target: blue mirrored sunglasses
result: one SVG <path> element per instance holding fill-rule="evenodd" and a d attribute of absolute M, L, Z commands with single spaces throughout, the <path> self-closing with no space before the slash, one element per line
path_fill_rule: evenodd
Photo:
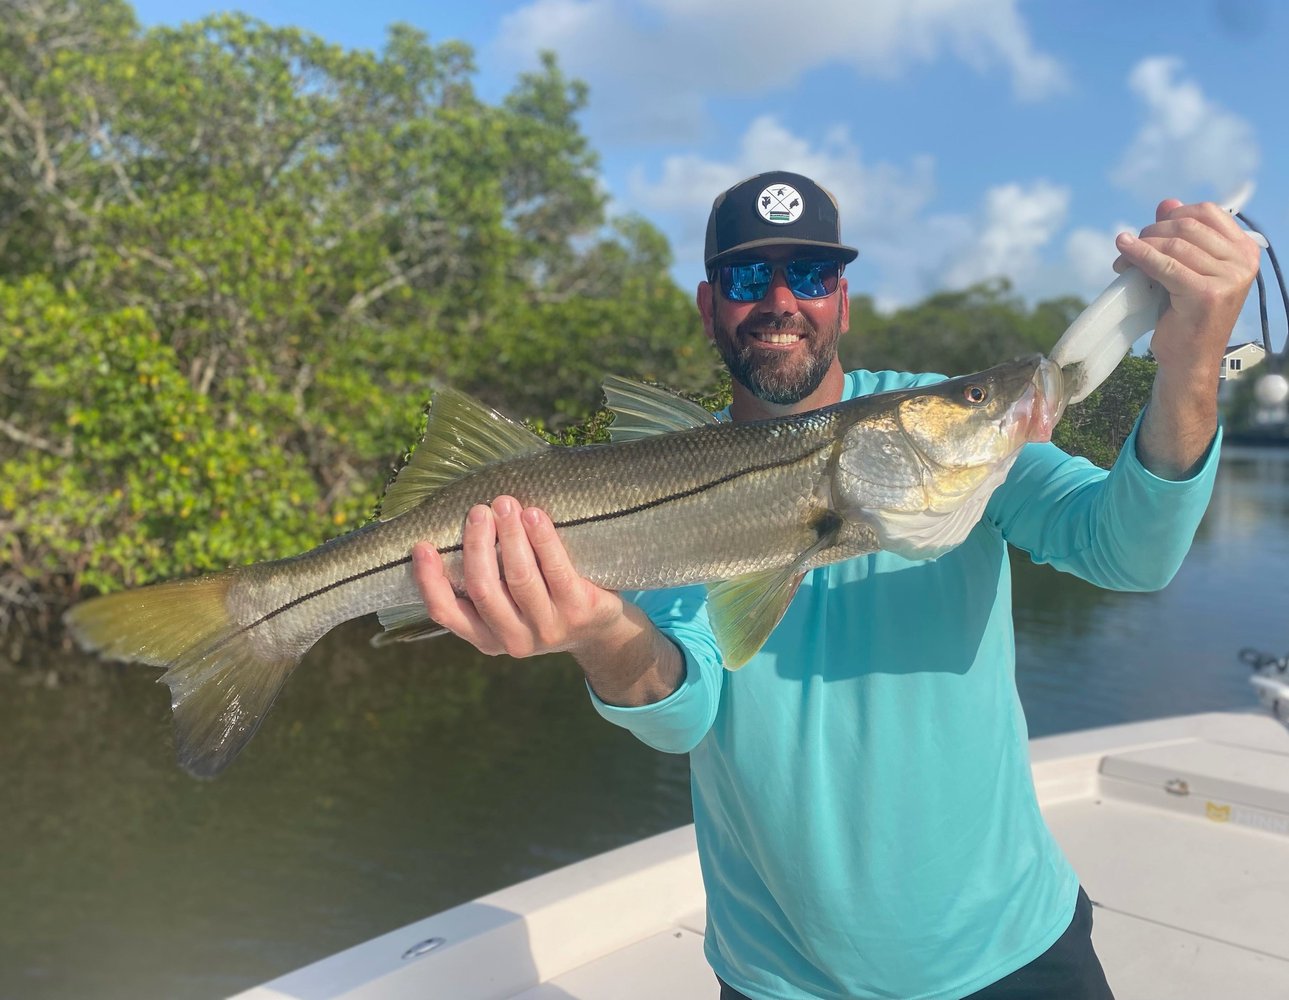
<path fill-rule="evenodd" d="M 837 290 L 839 279 L 844 267 L 843 263 L 835 260 L 812 258 L 792 259 L 780 265 L 765 261 L 740 261 L 723 266 L 718 269 L 719 284 L 725 297 L 731 301 L 744 303 L 761 301 L 768 293 L 775 271 L 781 269 L 788 287 L 797 299 L 817 299 L 831 294 Z"/>

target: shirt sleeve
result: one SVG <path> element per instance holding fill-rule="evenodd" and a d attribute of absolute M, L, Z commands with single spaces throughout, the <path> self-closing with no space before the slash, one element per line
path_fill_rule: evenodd
<path fill-rule="evenodd" d="M 1051 444 L 1029 444 L 1023 450 L 1004 485 L 995 493 L 986 510 L 986 517 L 999 527 L 1007 541 L 1029 553 L 1035 562 L 1049 564 L 1107 589 L 1130 591 L 1158 590 L 1166 585 L 1179 569 L 1208 504 L 1216 476 L 1221 434 L 1220 428 L 1198 470 L 1188 479 L 1177 481 L 1158 478 L 1141 464 L 1136 449 L 1140 417 L 1109 473 L 1080 458 L 1072 457 Z"/>
<path fill-rule="evenodd" d="M 685 674 L 677 691 L 661 701 L 641 707 L 622 707 L 607 704 L 588 687 L 588 693 L 597 712 L 608 721 L 626 729 L 647 745 L 664 752 L 687 753 L 699 744 L 712 726 L 718 706 L 724 675 L 720 653 L 707 617 L 705 587 L 695 586 L 658 591 L 624 592 L 622 596 L 641 607 L 660 630 L 678 646 L 684 659 Z"/>

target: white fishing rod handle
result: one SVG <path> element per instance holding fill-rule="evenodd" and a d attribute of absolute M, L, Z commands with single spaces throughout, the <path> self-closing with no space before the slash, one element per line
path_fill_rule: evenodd
<path fill-rule="evenodd" d="M 1125 357 L 1138 338 L 1154 329 L 1168 302 L 1167 290 L 1134 267 L 1121 274 L 1078 316 L 1057 342 L 1048 356 L 1061 367 L 1064 374 L 1069 403 L 1080 402 L 1103 382 Z M 1223 208 L 1232 215 L 1241 210 L 1253 191 L 1253 183 L 1247 183 L 1223 203 Z M 1266 246 L 1260 234 L 1250 234 L 1255 241 Z"/>

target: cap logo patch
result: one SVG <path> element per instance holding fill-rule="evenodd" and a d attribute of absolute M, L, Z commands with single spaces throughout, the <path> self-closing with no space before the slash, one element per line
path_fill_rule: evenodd
<path fill-rule="evenodd" d="M 804 207 L 802 198 L 795 188 L 785 184 L 776 184 L 765 188 L 757 198 L 757 209 L 762 218 L 769 222 L 777 224 L 786 224 L 796 221 L 800 216 Z"/>

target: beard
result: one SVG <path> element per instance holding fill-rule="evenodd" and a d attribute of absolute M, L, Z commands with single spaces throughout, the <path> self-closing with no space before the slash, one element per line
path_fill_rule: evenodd
<path fill-rule="evenodd" d="M 718 321 L 713 321 L 714 342 L 732 377 L 760 400 L 777 405 L 790 405 L 801 401 L 816 390 L 836 358 L 837 341 L 840 333 L 840 312 L 829 326 L 813 332 L 801 314 L 777 319 L 748 318 L 732 332 Z M 784 352 L 762 347 L 752 333 L 793 333 L 799 335 L 806 347 L 805 356 L 785 356 Z"/>

